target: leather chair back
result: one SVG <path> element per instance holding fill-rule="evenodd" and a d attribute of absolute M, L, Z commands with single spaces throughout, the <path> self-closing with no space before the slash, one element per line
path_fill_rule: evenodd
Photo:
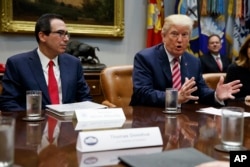
<path fill-rule="evenodd" d="M 219 82 L 220 77 L 223 76 L 224 78 L 226 77 L 226 73 L 207 73 L 203 74 L 203 77 L 205 81 L 208 86 L 209 87 L 215 90 L 218 82 Z"/>
<path fill-rule="evenodd" d="M 119 107 L 128 106 L 130 102 L 133 90 L 132 76 L 133 66 L 131 65 L 123 65 L 121 66 L 114 66 L 103 69 L 100 75 L 100 83 L 105 100 L 107 102 L 111 103 L 111 105 L 106 104 L 108 103 L 103 102 L 103 104 L 105 104 L 109 106 L 110 107 Z"/>

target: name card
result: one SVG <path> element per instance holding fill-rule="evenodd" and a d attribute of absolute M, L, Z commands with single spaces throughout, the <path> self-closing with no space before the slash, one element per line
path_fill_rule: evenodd
<path fill-rule="evenodd" d="M 76 110 L 75 112 L 75 116 L 77 120 L 77 124 L 76 125 L 75 130 L 85 130 L 98 129 L 115 128 L 122 127 L 123 123 L 125 122 L 126 118 L 122 109 L 123 108 L 112 108 L 108 109 L 90 109 Z"/>
<path fill-rule="evenodd" d="M 143 147 L 150 146 L 158 146 L 163 144 L 162 137 L 160 132 L 159 127 L 150 127 L 148 128 L 141 128 L 121 129 L 107 130 L 97 131 L 93 131 L 79 132 L 76 147 L 78 151 L 83 152 L 89 152 L 98 151 L 111 150 L 129 148 Z"/>
<path fill-rule="evenodd" d="M 89 121 L 77 122 L 75 128 L 76 131 L 81 130 L 94 130 L 103 129 L 118 128 L 122 127 L 125 121 L 125 119 L 121 120 L 114 120 L 106 121 L 108 120 L 102 121 Z"/>
<path fill-rule="evenodd" d="M 87 153 L 77 152 L 77 155 L 79 167 L 85 167 L 102 166 L 115 165 L 119 163 L 120 162 L 119 157 L 120 156 L 130 155 L 147 154 L 159 153 L 162 152 L 162 147 L 151 147 L 147 148 L 131 149 L 122 150 L 104 151 L 99 152 L 95 152 Z"/>

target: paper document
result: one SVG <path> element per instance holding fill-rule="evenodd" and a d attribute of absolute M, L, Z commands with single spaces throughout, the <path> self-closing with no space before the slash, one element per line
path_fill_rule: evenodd
<path fill-rule="evenodd" d="M 75 110 L 85 109 L 89 109 L 93 108 L 94 109 L 103 108 L 107 108 L 107 106 L 97 103 L 89 101 L 83 101 L 85 102 L 80 102 L 64 104 L 60 104 L 46 105 L 46 109 L 50 112 L 51 112 L 60 116 L 69 116 L 74 114 Z"/>
<path fill-rule="evenodd" d="M 200 112 L 208 114 L 217 115 L 223 115 L 221 113 L 221 109 L 219 109 L 212 107 L 208 107 L 206 108 L 202 108 L 199 110 L 196 111 L 199 112 Z M 244 117 L 250 117 L 250 113 L 246 112 L 244 112 Z"/>

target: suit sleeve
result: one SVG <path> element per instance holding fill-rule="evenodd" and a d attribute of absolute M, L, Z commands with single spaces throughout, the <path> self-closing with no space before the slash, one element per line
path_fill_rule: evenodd
<path fill-rule="evenodd" d="M 159 83 L 161 79 L 159 77 L 157 81 L 156 82 L 153 75 L 155 74 L 153 71 L 160 67 L 154 67 L 159 65 L 141 55 L 140 53 L 137 53 L 134 60 L 133 79 L 133 93 L 130 105 L 137 105 L 158 106 L 164 107 L 165 105 L 165 92 L 164 90 L 160 88 L 156 88 L 156 85 L 159 84 Z M 160 71 L 157 72 L 160 73 Z"/>
<path fill-rule="evenodd" d="M 18 71 L 16 70 L 15 63 L 9 60 L 7 60 L 6 67 L 7 67 L 4 75 L 2 80 L 3 88 L 4 88 L 1 96 L 0 97 L 0 109 L 4 111 L 22 111 L 26 109 L 25 97 L 22 97 L 23 92 L 21 91 L 24 91 L 19 82 L 18 81 Z"/>

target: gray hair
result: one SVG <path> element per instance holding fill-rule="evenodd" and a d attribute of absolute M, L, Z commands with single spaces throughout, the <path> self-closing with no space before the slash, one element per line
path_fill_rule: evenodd
<path fill-rule="evenodd" d="M 165 17 L 164 22 L 164 24 L 162 28 L 162 32 L 161 32 L 164 36 L 168 30 L 173 26 L 175 25 L 182 26 L 187 26 L 189 28 L 190 34 L 191 34 L 193 27 L 194 22 L 191 18 L 186 15 L 182 14 L 175 14 Z"/>

